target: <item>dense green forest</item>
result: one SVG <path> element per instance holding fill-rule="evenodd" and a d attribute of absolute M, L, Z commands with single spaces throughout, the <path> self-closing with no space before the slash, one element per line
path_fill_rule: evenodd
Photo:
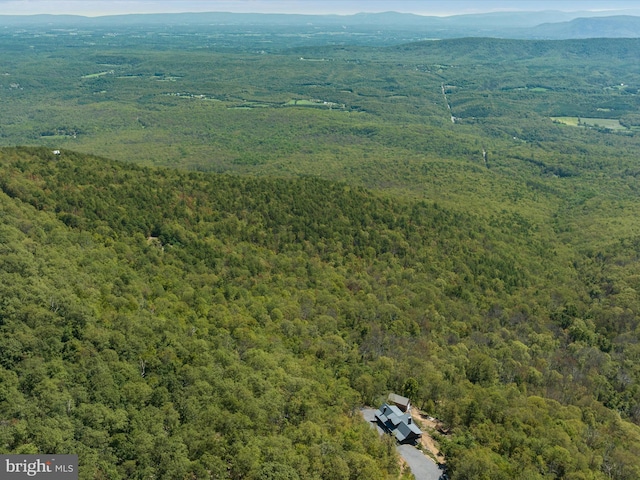
<path fill-rule="evenodd" d="M 451 479 L 640 479 L 640 371 L 639 322 L 640 256 L 638 40 L 540 42 L 482 39 L 434 41 L 379 48 L 331 47 L 229 50 L 171 32 L 145 36 L 55 32 L 43 37 L 29 33 L 4 33 L 0 62 L 0 190 L 0 453 L 79 453 L 81 478 L 392 479 L 402 475 L 392 441 L 377 436 L 358 413 L 363 404 L 377 406 L 390 390 L 410 396 L 419 407 L 442 420 L 452 433 L 439 437 Z"/>

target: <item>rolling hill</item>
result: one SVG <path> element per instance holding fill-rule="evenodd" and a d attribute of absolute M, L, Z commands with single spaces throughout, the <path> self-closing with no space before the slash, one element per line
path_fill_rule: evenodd
<path fill-rule="evenodd" d="M 357 412 L 360 404 L 375 404 L 385 391 L 400 391 L 447 423 L 454 435 L 441 438 L 452 478 L 477 478 L 480 473 L 502 478 L 590 475 L 596 479 L 615 469 L 617 478 L 631 478 L 639 468 L 632 459 L 640 444 L 640 429 L 617 413 L 636 419 L 635 372 L 630 366 L 636 346 L 627 336 L 635 321 L 625 310 L 636 306 L 621 282 L 633 280 L 620 266 L 637 244 L 622 244 L 606 255 L 568 257 L 542 241 L 521 217 L 497 216 L 489 225 L 479 217 L 425 202 L 391 200 L 365 190 L 317 179 L 257 179 L 133 166 L 63 150 L 58 156 L 46 149 L 4 148 L 0 153 L 2 224 L 2 290 L 0 358 L 3 451 L 30 453 L 41 451 L 78 452 L 82 464 L 81 478 L 195 477 L 244 478 L 393 478 L 399 473 L 394 450 L 364 423 Z M 604 308 L 611 302 L 626 307 Z"/>

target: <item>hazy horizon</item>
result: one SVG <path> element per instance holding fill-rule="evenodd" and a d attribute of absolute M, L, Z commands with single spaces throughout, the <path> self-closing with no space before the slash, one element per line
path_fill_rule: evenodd
<path fill-rule="evenodd" d="M 639 10 L 640 6 L 636 0 L 529 0 L 518 1 L 496 0 L 485 1 L 469 0 L 394 0 L 325 0 L 321 2 L 306 0 L 133 0 L 126 1 L 87 0 L 0 0 L 0 15 L 64 14 L 92 16 L 144 13 L 215 12 L 256 13 L 323 14 L 336 14 L 345 15 L 359 13 L 371 13 L 393 11 L 423 15 L 443 16 L 504 11 L 539 11 L 552 10 L 569 12 L 600 11 L 604 13 L 623 10 Z"/>

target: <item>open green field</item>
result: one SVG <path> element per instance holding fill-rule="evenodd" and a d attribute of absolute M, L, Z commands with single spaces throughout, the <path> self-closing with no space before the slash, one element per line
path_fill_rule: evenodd
<path fill-rule="evenodd" d="M 112 74 L 115 72 L 112 70 L 110 71 L 106 71 L 90 74 L 84 75 L 80 78 L 87 79 L 98 78 L 103 76 Z"/>
<path fill-rule="evenodd" d="M 579 117 L 551 117 L 551 121 L 552 120 L 559 123 L 570 126 L 579 126 Z"/>
<path fill-rule="evenodd" d="M 620 120 L 604 118 L 592 118 L 570 117 L 551 117 L 552 120 L 570 126 L 578 126 L 593 127 L 614 130 L 626 130 L 627 128 L 620 124 Z"/>

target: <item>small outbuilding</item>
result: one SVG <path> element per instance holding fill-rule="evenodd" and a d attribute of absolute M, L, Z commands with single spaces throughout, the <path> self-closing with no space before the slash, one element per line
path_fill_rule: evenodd
<path fill-rule="evenodd" d="M 396 406 L 403 412 L 410 412 L 411 405 L 409 399 L 405 397 L 392 393 L 390 393 L 388 397 L 388 403 Z"/>

